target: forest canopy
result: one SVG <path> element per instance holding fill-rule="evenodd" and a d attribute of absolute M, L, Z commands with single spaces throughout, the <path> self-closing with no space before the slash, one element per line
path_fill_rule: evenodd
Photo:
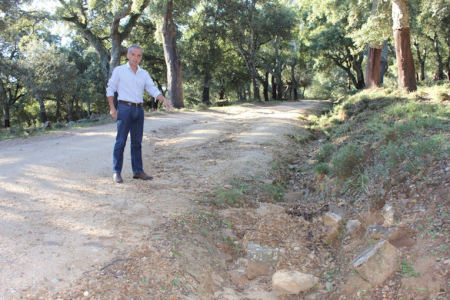
<path fill-rule="evenodd" d="M 306 98 L 329 99 L 348 92 L 381 85 L 415 90 L 415 84 L 449 79 L 449 38 L 450 10 L 447 0 L 374 1 L 356 0 L 337 1 L 289 0 L 86 0 L 0 0 L 0 128 L 13 126 L 24 127 L 42 126 L 47 120 L 56 123 L 75 121 L 106 113 L 108 109 L 104 88 L 114 67 L 126 62 L 126 50 L 130 45 L 139 44 L 145 50 L 141 66 L 149 71 L 156 84 L 177 108 L 217 104 L 224 100 L 228 102 L 245 101 L 298 100 Z M 399 45 L 405 45 L 411 52 L 404 65 L 398 65 L 397 58 Z M 147 109 L 156 109 L 157 105 L 148 95 L 144 100 Z"/>

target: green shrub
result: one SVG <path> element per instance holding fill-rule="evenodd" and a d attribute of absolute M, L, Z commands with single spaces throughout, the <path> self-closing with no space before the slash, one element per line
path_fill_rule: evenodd
<path fill-rule="evenodd" d="M 330 169 L 328 163 L 322 162 L 318 162 L 320 163 L 315 164 L 314 169 L 314 173 L 317 175 L 327 175 L 329 173 Z"/>
<path fill-rule="evenodd" d="M 334 144 L 329 143 L 324 145 L 323 145 L 319 151 L 316 155 L 315 158 L 319 163 L 321 162 L 325 162 L 329 161 L 334 152 L 335 152 L 336 148 Z"/>
<path fill-rule="evenodd" d="M 382 147 L 380 153 L 381 159 L 383 159 L 386 163 L 386 167 L 389 168 L 394 168 L 396 167 L 404 161 L 408 155 L 407 150 L 403 145 L 399 145 L 394 143 L 389 143 L 384 147 Z"/>
<path fill-rule="evenodd" d="M 219 186 L 216 190 L 215 196 L 213 201 L 216 205 L 220 207 L 229 206 L 236 207 L 242 205 L 242 204 L 244 200 L 244 194 L 242 190 L 234 188 L 230 189 L 225 189 Z"/>
<path fill-rule="evenodd" d="M 336 155 L 335 155 L 331 161 L 331 170 L 333 175 L 341 179 L 344 179 L 351 176 L 356 168 L 362 161 L 363 153 L 360 147 L 353 143 L 349 143 L 340 149 Z"/>
<path fill-rule="evenodd" d="M 266 184 L 262 186 L 262 191 L 270 198 L 278 202 L 279 202 L 283 201 L 284 197 L 285 189 L 284 185 L 279 183 L 277 184 Z"/>

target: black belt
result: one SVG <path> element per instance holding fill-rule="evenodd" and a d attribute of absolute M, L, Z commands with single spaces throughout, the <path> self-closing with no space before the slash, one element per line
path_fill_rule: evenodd
<path fill-rule="evenodd" d="M 143 106 L 143 103 L 137 103 L 121 100 L 117 101 L 122 104 L 125 104 L 130 106 L 141 107 Z"/>

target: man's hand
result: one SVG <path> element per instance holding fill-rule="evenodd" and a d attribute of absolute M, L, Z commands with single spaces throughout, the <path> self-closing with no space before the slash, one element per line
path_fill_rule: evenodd
<path fill-rule="evenodd" d="M 110 110 L 110 114 L 115 120 L 117 117 L 117 110 L 115 108 L 111 108 Z"/>
<path fill-rule="evenodd" d="M 159 96 L 158 94 L 157 100 L 161 101 L 165 106 L 167 110 L 170 110 L 172 107 L 171 103 L 161 94 Z"/>
<path fill-rule="evenodd" d="M 109 96 L 107 97 L 110 108 L 110 114 L 115 120 L 117 117 L 117 111 L 114 105 L 114 98 L 113 96 Z"/>

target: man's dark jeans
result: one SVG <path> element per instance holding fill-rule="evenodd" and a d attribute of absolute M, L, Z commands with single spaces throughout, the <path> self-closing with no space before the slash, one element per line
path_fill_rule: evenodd
<path fill-rule="evenodd" d="M 131 143 L 131 162 L 133 174 L 141 173 L 143 172 L 142 153 L 141 146 L 143 135 L 144 111 L 142 107 L 137 107 L 119 103 L 117 113 L 117 134 L 113 154 L 113 173 L 121 173 L 123 165 L 123 154 L 127 139 L 128 133 L 130 133 Z"/>

